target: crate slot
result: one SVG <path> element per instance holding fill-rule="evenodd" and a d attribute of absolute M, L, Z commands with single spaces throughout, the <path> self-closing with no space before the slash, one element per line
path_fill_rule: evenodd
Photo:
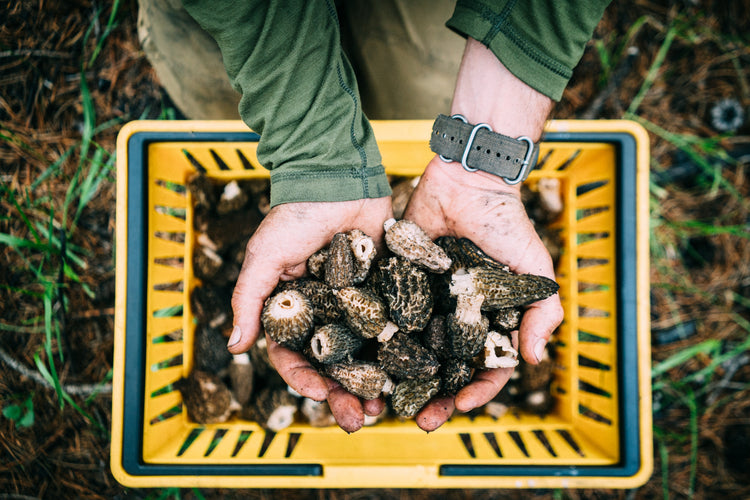
<path fill-rule="evenodd" d="M 155 231 L 154 234 L 155 238 L 159 239 L 177 246 L 182 248 L 175 253 L 169 254 L 167 256 L 176 256 L 181 255 L 184 251 L 185 237 L 186 233 L 181 231 L 177 232 L 159 231 Z M 161 247 L 161 240 L 158 246 Z"/>
<path fill-rule="evenodd" d="M 581 457 L 586 457 L 583 451 L 571 434 L 567 429 L 558 429 L 557 432 L 570 447 Z"/>
<path fill-rule="evenodd" d="M 253 432 L 252 430 L 241 430 L 234 448 L 231 455 L 232 458 L 236 457 Z"/>
<path fill-rule="evenodd" d="M 202 427 L 196 427 L 191 430 L 183 443 L 178 451 L 177 456 L 182 456 L 189 448 L 198 438 L 203 432 L 206 429 Z"/>
<path fill-rule="evenodd" d="M 177 269 L 184 269 L 184 257 L 180 256 L 181 257 L 173 256 L 167 257 L 155 257 L 153 260 L 154 264 Z"/>
<path fill-rule="evenodd" d="M 181 317 L 183 314 L 183 305 L 182 304 L 178 305 L 168 306 L 153 310 L 153 316 L 156 318 L 177 317 Z"/>
<path fill-rule="evenodd" d="M 184 292 L 184 283 L 183 279 L 178 281 L 159 283 L 155 283 L 153 287 L 154 291 L 163 291 Z"/>
<path fill-rule="evenodd" d="M 552 446 L 543 430 L 533 430 L 532 433 L 548 452 L 552 457 L 557 457 L 557 454 Z"/>
<path fill-rule="evenodd" d="M 289 436 L 285 453 L 285 458 L 289 458 L 292 454 L 300 439 L 302 433 L 290 433 Z"/>
<path fill-rule="evenodd" d="M 155 181 L 155 185 L 159 188 L 182 196 L 182 203 L 184 207 L 186 200 L 187 189 L 185 185 L 174 181 L 157 178 Z M 154 193 L 156 193 L 163 191 L 160 189 Z"/>
<path fill-rule="evenodd" d="M 485 438 L 497 456 L 497 457 L 501 458 L 503 457 L 502 452 L 494 432 L 485 432 L 483 434 Z"/>
<path fill-rule="evenodd" d="M 214 434 L 210 443 L 205 453 L 204 452 L 204 457 L 208 457 L 220 443 L 228 431 L 228 429 L 217 429 Z"/>
<path fill-rule="evenodd" d="M 153 398 L 173 392 L 175 389 L 173 385 L 173 382 L 171 382 L 166 385 L 154 391 L 150 394 L 150 397 Z"/>
<path fill-rule="evenodd" d="M 179 328 L 170 332 L 159 335 L 153 337 L 152 342 L 154 344 L 168 343 L 182 341 L 183 339 L 183 329 Z"/>
<path fill-rule="evenodd" d="M 226 163 L 214 149 L 209 149 L 209 151 L 212 157 L 220 170 L 228 171 L 230 168 Z"/>
<path fill-rule="evenodd" d="M 601 414 L 581 404 L 579 404 L 578 410 L 579 414 L 583 416 L 591 419 L 597 422 L 602 423 L 608 425 L 612 425 L 612 420 Z"/>
<path fill-rule="evenodd" d="M 609 181 L 605 179 L 601 180 L 598 180 L 582 184 L 576 187 L 576 196 L 580 197 L 581 196 L 588 193 L 607 185 Z"/>
<path fill-rule="evenodd" d="M 578 341 L 588 343 L 595 343 L 610 344 L 610 338 L 600 336 L 593 333 L 581 330 L 578 330 Z"/>
<path fill-rule="evenodd" d="M 182 413 L 182 403 L 176 405 L 157 415 L 148 421 L 151 426 L 179 415 Z"/>
<path fill-rule="evenodd" d="M 610 236 L 608 232 L 578 232 L 577 235 L 577 241 L 576 241 L 578 245 L 583 245 L 600 240 L 606 239 Z"/>
<path fill-rule="evenodd" d="M 581 149 L 578 149 L 564 159 L 554 170 L 563 171 L 567 169 L 578 157 L 582 151 Z"/>
<path fill-rule="evenodd" d="M 592 359 L 579 353 L 578 358 L 578 364 L 582 367 L 591 368 L 603 371 L 611 371 L 611 365 Z"/>
<path fill-rule="evenodd" d="M 459 433 L 459 437 L 466 450 L 471 458 L 476 458 L 476 453 L 470 434 L 466 433 Z"/>
<path fill-rule="evenodd" d="M 154 207 L 155 213 L 164 215 L 178 219 L 182 221 L 185 221 L 187 217 L 187 209 L 183 207 L 176 207 L 164 205 L 155 205 Z"/>
<path fill-rule="evenodd" d="M 602 388 L 590 383 L 583 380 L 579 379 L 579 390 L 585 392 L 596 395 L 608 398 L 612 398 L 612 394 L 608 391 Z"/>
<path fill-rule="evenodd" d="M 530 457 L 529 453 L 523 440 L 520 434 L 520 432 L 516 431 L 507 431 L 512 440 L 523 454 L 527 457 Z"/>
<path fill-rule="evenodd" d="M 206 174 L 207 170 L 204 165 L 199 162 L 190 152 L 183 148 L 182 152 L 194 168 L 201 173 Z"/>
<path fill-rule="evenodd" d="M 177 366 L 181 366 L 183 363 L 183 354 L 182 353 L 156 363 L 152 364 L 151 371 L 154 372 L 162 370 L 168 368 Z"/>
<path fill-rule="evenodd" d="M 240 149 L 235 149 L 235 150 L 242 165 L 245 170 L 256 170 L 256 168 L 248 159 L 242 152 Z"/>
<path fill-rule="evenodd" d="M 601 266 L 609 264 L 609 259 L 599 258 L 577 258 L 577 266 L 579 269 L 588 268 L 596 266 Z"/>
<path fill-rule="evenodd" d="M 258 455 L 259 458 L 263 457 L 278 433 L 272 431 L 266 430 L 264 436 L 263 441 L 260 448 Z"/>

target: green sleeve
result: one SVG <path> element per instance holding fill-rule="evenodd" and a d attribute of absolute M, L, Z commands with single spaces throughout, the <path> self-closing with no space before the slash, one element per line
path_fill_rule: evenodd
<path fill-rule="evenodd" d="M 610 0 L 501 0 L 484 2 L 479 0 L 458 0 L 453 16 L 446 25 L 461 35 L 476 39 L 488 47 L 512 73 L 531 87 L 553 99 L 559 101 L 575 67 L 583 54 L 584 49 Z"/>
<path fill-rule="evenodd" d="M 244 122 L 261 136 L 257 151 L 259 162 L 271 171 L 271 205 L 304 201 L 340 201 L 387 196 L 391 193 L 372 128 L 362 111 L 358 88 L 353 71 L 341 48 L 336 11 L 331 0 L 256 1 L 242 0 L 182 0 L 186 10 L 217 41 L 232 85 L 242 94 L 238 112 Z"/>

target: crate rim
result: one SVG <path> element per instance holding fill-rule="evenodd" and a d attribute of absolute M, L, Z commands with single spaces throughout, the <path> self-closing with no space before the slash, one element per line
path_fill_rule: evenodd
<path fill-rule="evenodd" d="M 117 287 L 115 330 L 116 336 L 114 362 L 111 468 L 116 480 L 128 486 L 206 486 L 248 487 L 241 479 L 247 475 L 259 480 L 253 487 L 278 486 L 279 475 L 283 475 L 289 487 L 342 487 L 338 485 L 319 484 L 323 466 L 319 464 L 278 464 L 243 466 L 199 465 L 213 470 L 215 474 L 208 476 L 195 476 L 195 467 L 190 465 L 146 465 L 124 452 L 125 379 L 139 376 L 126 362 L 127 345 L 127 292 L 131 285 L 127 279 L 127 268 L 142 266 L 146 254 L 136 255 L 128 254 L 128 224 L 134 222 L 128 218 L 128 207 L 143 201 L 145 190 L 128 190 L 130 152 L 151 140 L 214 141 L 257 140 L 258 136 L 247 128 L 242 121 L 181 121 L 171 122 L 143 120 L 127 123 L 121 130 L 117 140 L 118 175 L 117 192 L 117 253 L 126 259 L 117 259 Z M 644 483 L 651 474 L 653 467 L 651 433 L 650 360 L 648 350 L 637 346 L 649 346 L 648 305 L 636 300 L 631 306 L 636 314 L 635 318 L 617 318 L 633 322 L 636 331 L 635 348 L 625 355 L 637 362 L 638 371 L 635 386 L 635 406 L 624 405 L 626 410 L 635 415 L 639 428 L 636 436 L 640 443 L 638 457 L 618 472 L 610 470 L 607 476 L 596 475 L 613 466 L 587 466 L 571 467 L 567 473 L 557 466 L 547 467 L 441 464 L 437 473 L 441 479 L 434 484 L 401 484 L 388 486 L 415 487 L 471 487 L 475 488 L 504 486 L 539 487 L 632 487 Z M 626 120 L 553 120 L 546 125 L 544 140 L 552 142 L 580 142 L 585 135 L 596 136 L 596 142 L 615 142 L 620 147 L 631 148 L 636 161 L 632 174 L 632 192 L 620 194 L 633 197 L 633 212 L 624 215 L 632 218 L 633 229 L 637 220 L 647 220 L 648 208 L 642 197 L 648 194 L 648 134 L 639 124 Z M 621 256 L 633 260 L 636 272 L 631 284 L 634 300 L 648 284 L 648 234 L 636 230 L 631 242 L 631 252 Z M 400 138 L 397 131 L 405 125 L 428 131 L 432 121 L 422 120 L 372 121 L 377 139 Z M 326 465 L 326 476 L 344 476 L 357 467 Z M 424 467 L 425 478 L 435 474 L 431 467 Z M 316 479 L 314 483 L 305 480 L 311 476 Z M 338 473 L 331 474 L 331 468 L 338 468 Z M 618 281 L 622 268 L 618 264 Z M 622 254 L 618 247 L 618 261 Z M 362 484 L 363 487 L 379 485 Z M 623 384 L 623 376 L 618 383 Z"/>

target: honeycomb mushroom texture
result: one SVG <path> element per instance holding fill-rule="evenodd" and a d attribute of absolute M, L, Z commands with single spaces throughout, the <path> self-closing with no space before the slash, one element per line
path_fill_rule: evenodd
<path fill-rule="evenodd" d="M 330 324 L 316 328 L 311 339 L 311 351 L 314 358 L 321 363 L 326 364 L 335 363 L 347 360 L 351 360 L 354 356 L 361 348 L 364 342 L 362 337 L 353 333 L 348 327 L 338 324 Z"/>
<path fill-rule="evenodd" d="M 503 332 L 509 332 L 519 328 L 522 316 L 522 310 L 518 308 L 503 308 L 496 311 L 491 316 L 491 325 L 493 329 Z"/>
<path fill-rule="evenodd" d="M 175 385 L 182 395 L 183 401 L 190 419 L 197 423 L 206 424 L 226 422 L 233 413 L 241 408 L 228 388 L 217 375 L 199 370 L 193 370 L 187 378 L 180 379 Z"/>
<path fill-rule="evenodd" d="M 419 331 L 425 328 L 432 314 L 433 298 L 428 274 L 407 260 L 396 256 L 380 261 L 378 268 L 379 286 L 381 294 L 386 300 L 391 319 L 395 322 L 402 331 L 410 332 Z"/>
<path fill-rule="evenodd" d="M 422 344 L 436 353 L 439 360 L 448 359 L 452 355 L 449 342 L 445 316 L 434 314 L 430 320 L 427 326 L 422 333 Z"/>
<path fill-rule="evenodd" d="M 481 314 L 481 307 L 485 297 L 480 294 L 459 294 L 457 300 L 456 311 L 446 317 L 446 327 L 453 355 L 462 359 L 470 359 L 481 351 L 486 339 L 489 328 L 489 320 Z"/>
<path fill-rule="evenodd" d="M 396 414 L 401 417 L 408 418 L 415 416 L 420 409 L 434 396 L 438 393 L 441 383 L 440 377 L 435 377 L 428 379 L 405 380 L 396 385 L 391 396 L 391 406 Z"/>
<path fill-rule="evenodd" d="M 473 370 L 468 361 L 457 358 L 452 358 L 444 361 L 441 371 L 442 380 L 441 393 L 448 395 L 454 395 L 470 382 Z"/>
<path fill-rule="evenodd" d="M 317 278 L 322 280 L 325 279 L 325 265 L 328 258 L 328 248 L 326 247 L 316 252 L 309 257 L 307 261 L 307 266 L 308 272 Z"/>
<path fill-rule="evenodd" d="M 344 233 L 338 233 L 334 235 L 329 246 L 328 255 L 325 264 L 325 282 L 333 289 L 338 289 L 354 285 L 355 269 L 354 256 L 350 244 L 348 236 Z"/>
<path fill-rule="evenodd" d="M 484 266 L 469 268 L 465 273 L 457 272 L 452 275 L 450 289 L 452 295 L 481 293 L 485 298 L 482 309 L 486 311 L 527 305 L 546 298 L 552 295 L 558 291 L 559 285 L 554 281 L 546 277 L 528 274 L 519 275 L 496 268 Z"/>
<path fill-rule="evenodd" d="M 451 265 L 451 260 L 442 248 L 435 244 L 423 230 L 414 222 L 404 219 L 398 221 L 390 219 L 384 223 L 386 245 L 392 252 L 413 262 L 426 270 L 437 273 L 442 273 L 448 270 Z"/>
<path fill-rule="evenodd" d="M 261 320 L 266 333 L 275 341 L 281 345 L 293 350 L 300 351 L 308 344 L 313 329 L 313 308 L 310 300 L 296 290 L 287 290 L 270 297 L 264 306 L 261 316 Z"/>
<path fill-rule="evenodd" d="M 367 290 L 353 287 L 347 287 L 334 292 L 334 294 L 342 311 L 347 324 L 356 332 L 365 338 L 373 338 L 380 335 L 389 322 L 389 318 L 383 301 L 374 293 Z"/>
<path fill-rule="evenodd" d="M 339 322 L 343 321 L 343 313 L 339 306 L 332 289 L 325 283 L 319 280 L 302 278 L 297 280 L 281 282 L 277 287 L 276 292 L 287 290 L 297 290 L 310 300 L 313 308 L 313 314 L 315 323 L 320 325 Z"/>
<path fill-rule="evenodd" d="M 386 372 L 376 365 L 371 363 L 360 361 L 354 361 L 327 365 L 324 370 L 325 374 L 339 383 L 348 391 L 353 394 L 366 400 L 376 399 L 381 393 L 390 391 L 392 383 Z"/>
<path fill-rule="evenodd" d="M 380 344 L 377 356 L 381 367 L 391 376 L 400 380 L 432 377 L 436 375 L 440 366 L 437 356 L 430 350 L 421 345 L 416 339 L 403 332 L 397 332 L 389 341 Z"/>

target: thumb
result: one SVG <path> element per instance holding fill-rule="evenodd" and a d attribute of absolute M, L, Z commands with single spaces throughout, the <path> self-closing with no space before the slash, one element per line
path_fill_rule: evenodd
<path fill-rule="evenodd" d="M 248 250 L 234 290 L 231 301 L 234 319 L 234 326 L 227 347 L 232 354 L 238 354 L 246 351 L 252 346 L 259 336 L 261 325 L 260 317 L 265 301 L 277 285 L 279 274 L 275 266 L 264 265 Z"/>

